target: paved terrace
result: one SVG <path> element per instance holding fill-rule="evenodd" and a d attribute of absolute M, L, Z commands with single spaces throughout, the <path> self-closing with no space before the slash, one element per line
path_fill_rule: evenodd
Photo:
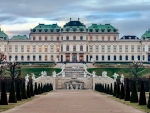
<path fill-rule="evenodd" d="M 32 101 L 26 103 L 4 112 L 2 113 L 144 113 L 132 107 L 131 107 L 115 101 L 107 96 L 108 95 L 102 95 L 91 90 L 56 90 L 52 92 L 51 92 L 46 95 L 42 95 L 38 96 L 40 98 L 36 98 Z"/>

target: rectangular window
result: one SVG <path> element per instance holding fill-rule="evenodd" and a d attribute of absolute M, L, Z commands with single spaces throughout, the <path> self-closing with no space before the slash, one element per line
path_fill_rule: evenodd
<path fill-rule="evenodd" d="M 114 37 L 114 41 L 116 41 L 116 37 Z"/>
<path fill-rule="evenodd" d="M 60 48 L 60 46 L 58 44 L 56 47 L 56 51 L 59 52 Z"/>
<path fill-rule="evenodd" d="M 40 51 L 38 52 L 42 52 L 42 46 L 39 46 L 38 50 Z"/>
<path fill-rule="evenodd" d="M 119 45 L 119 52 L 122 52 L 122 45 Z"/>
<path fill-rule="evenodd" d="M 91 36 L 90 39 L 91 42 L 93 40 Z"/>
<path fill-rule="evenodd" d="M 145 61 L 145 55 L 143 55 L 143 61 Z"/>
<path fill-rule="evenodd" d="M 102 45 L 102 52 L 105 52 L 105 47 L 106 46 Z"/>
<path fill-rule="evenodd" d="M 21 52 L 24 52 L 24 47 L 25 46 L 21 45 Z"/>
<path fill-rule="evenodd" d="M 51 61 L 53 61 L 53 55 L 51 55 Z"/>
<path fill-rule="evenodd" d="M 41 37 L 39 37 L 39 40 L 41 40 Z"/>
<path fill-rule="evenodd" d="M 110 60 L 110 54 L 108 57 L 108 60 Z"/>
<path fill-rule="evenodd" d="M 33 37 L 33 40 L 35 40 L 35 37 Z"/>
<path fill-rule="evenodd" d="M 7 52 L 7 46 L 5 46 L 5 52 Z"/>
<path fill-rule="evenodd" d="M 12 46 L 10 44 L 9 48 L 9 52 L 12 52 Z"/>
<path fill-rule="evenodd" d="M 30 52 L 30 46 L 28 44 L 27 48 L 27 52 Z"/>
<path fill-rule="evenodd" d="M 113 52 L 116 52 L 116 45 L 114 45 L 113 48 Z"/>
<path fill-rule="evenodd" d="M 98 55 L 96 55 L 96 59 L 98 62 Z"/>
<path fill-rule="evenodd" d="M 57 41 L 59 41 L 59 37 L 57 37 Z"/>
<path fill-rule="evenodd" d="M 45 41 L 47 41 L 47 37 L 45 37 Z"/>
<path fill-rule="evenodd" d="M 48 52 L 48 46 L 44 46 L 45 50 L 45 52 Z"/>
<path fill-rule="evenodd" d="M 107 46 L 107 51 L 110 52 L 110 45 Z"/>
<path fill-rule="evenodd" d="M 93 46 L 90 45 L 90 52 L 94 51 L 93 50 Z"/>
<path fill-rule="evenodd" d="M 98 36 L 96 34 L 96 41 L 98 41 Z"/>
<path fill-rule="evenodd" d="M 108 37 L 108 41 L 110 41 L 110 37 Z"/>
<path fill-rule="evenodd" d="M 52 51 L 50 52 L 54 52 L 53 46 L 52 45 L 50 50 Z"/>
<path fill-rule="evenodd" d="M 100 46 L 96 45 L 96 52 L 99 52 L 99 47 Z"/>
<path fill-rule="evenodd" d="M 51 41 L 53 41 L 53 36 L 51 36 Z"/>
<path fill-rule="evenodd" d="M 116 56 L 114 56 L 114 61 L 116 61 Z"/>
<path fill-rule="evenodd" d="M 134 52 L 134 46 L 132 44 L 131 48 L 131 52 Z"/>
<path fill-rule="evenodd" d="M 36 52 L 36 46 L 33 46 L 33 52 Z"/>
<path fill-rule="evenodd" d="M 104 62 L 104 56 L 103 54 L 102 59 Z"/>
<path fill-rule="evenodd" d="M 102 41 L 104 41 L 104 37 L 102 37 Z"/>
<path fill-rule="evenodd" d="M 15 52 L 18 52 L 18 45 L 15 45 Z"/>
<path fill-rule="evenodd" d="M 137 52 L 140 52 L 140 46 L 137 46 Z"/>
<path fill-rule="evenodd" d="M 145 52 L 145 46 L 143 46 L 143 52 Z"/>
<path fill-rule="evenodd" d="M 128 52 L 128 45 L 125 45 L 125 52 Z"/>
<path fill-rule="evenodd" d="M 59 62 L 59 55 L 57 55 L 57 58 Z"/>

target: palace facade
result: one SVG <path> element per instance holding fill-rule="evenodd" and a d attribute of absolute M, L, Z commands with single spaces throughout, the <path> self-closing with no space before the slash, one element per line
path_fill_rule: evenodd
<path fill-rule="evenodd" d="M 114 27 L 110 24 L 92 24 L 91 26 L 87 27 L 82 23 L 78 20 L 74 21 L 70 19 L 71 20 L 62 27 L 61 27 L 56 24 L 44 25 L 46 24 L 40 24 L 38 25 L 30 31 L 29 38 L 26 36 L 22 36 L 18 35 L 13 37 L 9 39 L 8 35 L 1 30 L 0 31 L 0 51 L 4 51 L 7 60 L 11 59 L 11 58 L 17 61 L 26 62 L 52 62 L 58 58 L 59 62 L 65 62 L 63 61 L 72 62 L 90 62 L 92 57 L 93 61 L 102 62 L 131 62 L 137 59 L 143 62 L 150 62 L 150 30 L 146 31 L 139 39 L 137 36 L 130 36 L 130 35 L 119 38 L 119 33 L 118 29 Z"/>

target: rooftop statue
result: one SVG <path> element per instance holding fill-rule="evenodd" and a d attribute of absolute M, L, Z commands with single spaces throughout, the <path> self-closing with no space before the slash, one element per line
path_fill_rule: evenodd
<path fill-rule="evenodd" d="M 96 77 L 96 74 L 95 76 L 96 72 L 94 70 L 92 73 L 93 77 Z"/>
<path fill-rule="evenodd" d="M 114 76 L 114 82 L 116 82 L 116 80 L 119 75 L 115 73 L 114 72 L 113 78 Z"/>
<path fill-rule="evenodd" d="M 63 70 L 62 75 L 62 77 L 65 77 L 65 72 Z"/>
<path fill-rule="evenodd" d="M 87 75 L 85 71 L 84 72 L 84 77 L 88 76 Z"/>
<path fill-rule="evenodd" d="M 34 73 L 31 73 L 32 77 L 32 83 L 34 86 L 35 83 L 35 79 L 36 81 Z"/>
<path fill-rule="evenodd" d="M 124 83 L 124 75 L 122 73 L 120 80 L 121 83 Z"/>
<path fill-rule="evenodd" d="M 53 75 L 53 77 L 56 77 L 56 72 L 54 70 Z"/>
<path fill-rule="evenodd" d="M 31 75 L 27 74 L 25 77 L 25 84 L 27 87 L 29 80 L 29 76 Z"/>
<path fill-rule="evenodd" d="M 106 77 L 105 78 L 107 77 L 107 72 L 105 71 L 102 72 L 102 77 Z"/>

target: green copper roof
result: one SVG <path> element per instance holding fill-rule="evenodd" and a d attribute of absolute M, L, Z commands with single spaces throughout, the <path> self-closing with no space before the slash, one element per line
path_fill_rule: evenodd
<path fill-rule="evenodd" d="M 109 24 L 103 24 L 105 25 L 99 24 L 100 25 L 96 24 L 92 24 L 92 25 L 88 27 L 89 31 L 92 32 L 94 30 L 104 32 L 117 32 L 117 29 L 111 25 Z"/>
<path fill-rule="evenodd" d="M 63 28 L 85 28 L 85 25 L 78 20 L 79 21 L 71 21 L 71 20 L 63 26 L 65 27 Z"/>
<path fill-rule="evenodd" d="M 0 39 L 5 40 L 9 39 L 8 38 L 7 34 L 5 34 L 0 28 Z"/>
<path fill-rule="evenodd" d="M 142 36 L 142 39 L 145 40 L 146 39 L 150 39 L 150 30 L 146 31 Z"/>
<path fill-rule="evenodd" d="M 28 40 L 29 39 L 26 35 L 22 36 L 18 35 L 19 36 L 14 36 L 9 40 Z"/>

